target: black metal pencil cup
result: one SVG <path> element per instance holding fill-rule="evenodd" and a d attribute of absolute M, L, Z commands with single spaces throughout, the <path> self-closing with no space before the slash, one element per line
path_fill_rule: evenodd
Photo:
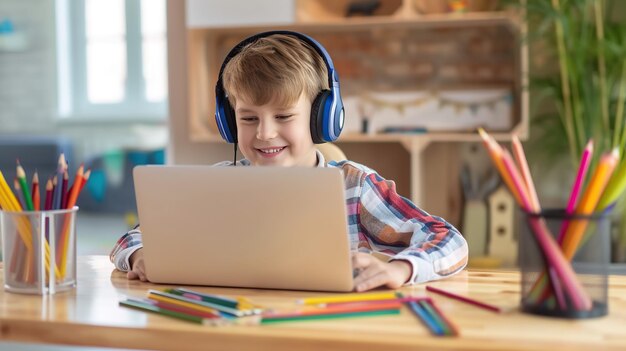
<path fill-rule="evenodd" d="M 608 314 L 608 279 L 610 252 L 610 221 L 607 214 L 601 213 L 586 216 L 578 215 L 569 215 L 563 210 L 547 210 L 540 213 L 523 212 L 519 243 L 519 254 L 521 274 L 521 307 L 523 312 L 547 316 L 574 319 L 599 317 Z M 576 247 L 575 252 L 569 261 L 574 273 L 574 277 L 582 288 L 582 295 L 590 304 L 585 308 L 576 307 L 564 284 L 556 275 L 554 270 L 547 264 L 549 260 L 537 239 L 537 228 L 548 228 L 548 234 L 562 249 L 567 260 L 566 240 L 572 247 Z"/>

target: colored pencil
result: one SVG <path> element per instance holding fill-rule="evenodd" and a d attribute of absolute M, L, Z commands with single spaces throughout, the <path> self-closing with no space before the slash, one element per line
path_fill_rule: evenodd
<path fill-rule="evenodd" d="M 82 181 L 80 186 L 79 193 L 80 194 L 85 186 L 90 177 L 91 171 L 90 169 L 86 169 L 88 170 L 84 173 Z"/>
<path fill-rule="evenodd" d="M 147 303 L 150 303 L 157 307 L 164 308 L 168 310 L 183 313 L 189 314 L 193 316 L 205 318 L 222 318 L 219 313 L 213 313 L 200 311 L 196 309 L 192 308 L 185 307 L 171 303 L 163 301 L 154 300 L 147 298 L 143 300 Z"/>
<path fill-rule="evenodd" d="M 574 303 L 577 309 L 588 310 L 591 306 L 591 302 L 576 277 L 572 268 L 563 255 L 554 239 L 550 234 L 545 221 L 538 218 L 529 218 L 528 222 L 546 259 L 548 266 L 556 270 L 557 275 L 563 280 L 563 287 Z M 496 142 L 492 140 L 488 134 L 481 129 L 478 130 L 481 135 L 492 159 L 500 172 L 502 177 L 521 207 L 530 212 L 535 212 L 531 203 L 528 197 L 528 191 L 508 152 L 503 151 Z"/>
<path fill-rule="evenodd" d="M 422 307 L 441 328 L 444 335 L 448 335 L 451 336 L 455 335 L 453 329 L 449 326 L 444 317 L 440 315 L 438 311 L 434 309 L 433 303 L 431 299 L 427 300 L 423 300 L 418 302 Z"/>
<path fill-rule="evenodd" d="M 460 333 L 458 327 L 448 318 L 446 316 L 433 301 L 429 298 L 428 301 L 430 305 L 435 311 L 447 326 L 450 331 L 452 336 L 456 336 L 460 335 Z"/>
<path fill-rule="evenodd" d="M 402 303 L 392 300 L 385 304 L 367 304 L 355 306 L 339 306 L 315 308 L 312 307 L 286 311 L 275 311 L 263 313 L 263 318 L 283 318 L 303 316 L 337 314 L 354 313 L 383 310 L 400 309 L 402 305 Z"/>
<path fill-rule="evenodd" d="M 409 296 L 405 297 L 399 297 L 395 299 L 375 300 L 361 301 L 339 302 L 322 304 L 316 305 L 319 307 L 347 306 L 358 306 L 374 304 L 386 304 L 392 302 L 405 303 L 410 301 L 414 301 L 418 302 L 425 299 L 428 299 L 428 297 L 418 297 Z"/>
<path fill-rule="evenodd" d="M 66 218 L 64 222 L 63 228 L 61 232 L 61 236 L 59 242 L 59 257 L 61 257 L 60 265 L 60 269 L 62 276 L 65 276 L 67 265 L 67 261 L 69 242 L 69 226 L 71 221 Z M 71 209 L 74 207 L 79 194 L 80 187 L 75 187 L 71 193 L 68 197 L 67 204 L 67 209 Z M 82 180 L 84 170 L 84 166 L 81 164 L 77 170 L 74 182 L 79 185 Z"/>
<path fill-rule="evenodd" d="M 22 208 L 17 199 L 11 190 L 6 181 L 2 172 L 0 170 L 0 203 L 2 204 L 2 208 L 9 211 L 18 212 L 22 211 Z M 17 222 L 18 233 L 27 250 L 27 260 L 33 260 L 33 245 L 31 235 L 31 230 L 30 223 L 22 216 Z M 45 268 L 49 271 L 49 251 L 50 249 L 47 241 L 45 241 Z M 59 276 L 59 270 L 55 265 L 55 272 L 56 276 Z"/>
<path fill-rule="evenodd" d="M 619 153 L 616 147 L 612 152 L 603 155 L 579 204 L 576 209 L 575 214 L 580 215 L 589 215 L 593 213 L 608 182 L 616 166 L 619 159 Z M 578 248 L 579 244 L 588 225 L 588 221 L 584 220 L 576 220 L 569 224 L 561 246 L 564 254 L 567 259 L 572 259 Z"/>
<path fill-rule="evenodd" d="M 568 294 L 572 299 L 577 310 L 588 310 L 591 306 L 591 302 L 577 279 L 571 266 L 564 256 L 553 237 L 550 234 L 545 221 L 538 218 L 529 217 L 528 222 L 546 259 L 549 268 L 555 269 L 558 276 L 563 280 L 563 284 Z M 514 191 L 517 191 L 522 201 L 522 207 L 530 212 L 538 212 L 533 207 L 524 188 L 521 177 L 507 151 L 503 152 L 503 162 L 513 181 L 515 187 Z"/>
<path fill-rule="evenodd" d="M 17 164 L 17 169 L 16 173 L 17 175 L 17 179 L 20 185 L 22 193 L 24 199 L 25 209 L 31 211 L 35 210 L 33 205 L 32 196 L 27 183 L 26 178 L 26 174 L 18 159 Z"/>
<path fill-rule="evenodd" d="M 502 313 L 504 311 L 500 307 L 486 303 L 467 297 L 460 295 L 447 291 L 431 286 L 426 286 L 426 290 L 443 296 L 475 306 L 480 308 L 498 313 Z"/>
<path fill-rule="evenodd" d="M 443 327 L 437 323 L 437 321 L 431 317 L 428 313 L 419 303 L 414 301 L 411 301 L 406 304 L 412 312 L 419 318 L 426 327 L 430 330 L 432 334 L 437 336 L 441 336 L 445 335 Z"/>
<path fill-rule="evenodd" d="M 165 296 L 154 294 L 151 291 L 148 295 L 148 299 L 149 298 L 153 300 L 178 306 L 195 310 L 199 312 L 209 313 L 215 315 L 219 315 L 218 310 L 209 307 L 203 306 L 185 301 L 178 300 Z"/>
<path fill-rule="evenodd" d="M 589 140 L 582 154 L 574 184 L 570 193 L 566 209 L 566 214 L 570 215 L 574 213 L 578 202 L 589 167 L 592 158 L 594 145 L 592 140 Z M 564 237 L 570 222 L 567 220 L 562 222 L 558 238 L 558 243 L 562 245 Z"/>
<path fill-rule="evenodd" d="M 615 203 L 620 196 L 626 188 L 626 158 L 624 158 L 618 168 L 614 173 L 604 191 L 602 197 L 597 206 L 597 210 L 603 211 L 605 210 Z"/>
<path fill-rule="evenodd" d="M 400 309 L 388 309 L 384 310 L 377 310 L 358 312 L 339 313 L 329 314 L 303 315 L 296 316 L 282 317 L 275 316 L 269 317 L 263 316 L 260 324 L 266 324 L 282 322 L 299 321 L 315 320 L 332 319 L 347 318 L 358 317 L 365 317 L 387 315 L 391 315 L 400 314 Z"/>
<path fill-rule="evenodd" d="M 52 199 L 53 195 L 52 194 L 53 188 L 53 184 L 51 179 L 48 179 L 46 183 L 45 194 L 44 210 L 50 210 L 52 206 Z"/>
<path fill-rule="evenodd" d="M 15 191 L 16 197 L 20 206 L 20 210 L 28 208 L 26 206 L 26 205 L 22 190 L 21 191 L 21 186 L 17 178 L 14 178 L 13 183 L 13 184 Z"/>
<path fill-rule="evenodd" d="M 36 170 L 33 174 L 32 183 L 32 194 L 33 206 L 35 211 L 40 211 L 41 209 L 41 197 L 39 185 L 39 180 L 38 173 Z"/>
<path fill-rule="evenodd" d="M 168 298 L 174 300 L 190 303 L 195 306 L 200 306 L 214 309 L 234 316 L 241 317 L 252 313 L 249 311 L 242 311 L 235 309 L 212 303 L 201 301 L 196 300 L 177 295 L 155 290 L 149 290 L 149 298 L 155 298 L 155 296 Z"/>
<path fill-rule="evenodd" d="M 62 209 L 66 209 L 67 208 L 68 200 L 68 193 L 67 189 L 68 185 L 69 177 L 67 170 L 63 173 L 63 178 L 61 190 L 61 204 L 60 208 Z"/>
<path fill-rule="evenodd" d="M 217 295 L 204 294 L 198 292 L 183 288 L 176 288 L 172 289 L 166 289 L 165 292 L 173 294 L 190 298 L 196 298 L 202 301 L 219 304 L 220 305 L 231 308 L 239 308 L 239 304 L 237 300 L 232 299 Z"/>
<path fill-rule="evenodd" d="M 119 302 L 120 305 L 133 308 L 139 309 L 145 311 L 156 313 L 162 315 L 179 319 L 200 324 L 207 324 L 209 323 L 204 321 L 208 319 L 179 312 L 173 311 L 159 307 L 141 300 L 131 299 L 129 298 Z"/>
<path fill-rule="evenodd" d="M 503 180 L 509 189 L 513 189 L 514 186 L 511 179 L 510 175 L 506 171 L 504 165 L 502 161 L 502 149 L 498 143 L 494 140 L 481 128 L 478 129 L 479 134 L 483 140 L 483 142 L 493 163 L 496 167 Z M 512 191 L 511 192 L 518 204 L 521 203 L 521 200 L 516 192 Z"/>
<path fill-rule="evenodd" d="M 305 298 L 300 300 L 296 301 L 298 304 L 315 305 L 328 303 L 343 302 L 350 302 L 365 301 L 376 300 L 395 299 L 399 296 L 394 292 L 376 292 L 372 293 L 352 293 L 339 295 L 335 295 L 316 297 Z"/>
<path fill-rule="evenodd" d="M 56 208 L 54 208 L 55 201 L 55 197 L 56 191 L 58 187 L 58 180 L 56 175 L 53 175 L 52 178 L 52 192 L 51 205 L 50 209 L 52 210 Z"/>
<path fill-rule="evenodd" d="M 59 157 L 58 162 L 56 174 L 56 178 L 57 182 L 55 185 L 53 203 L 53 209 L 61 209 L 62 195 L 62 187 L 63 175 L 67 168 L 66 163 L 65 157 L 62 152 Z"/>
<path fill-rule="evenodd" d="M 523 178 L 532 204 L 534 208 L 538 210 L 540 209 L 540 205 L 532 177 L 530 171 L 523 147 L 519 139 L 515 134 L 512 138 L 512 143 L 514 155 L 517 162 Z"/>

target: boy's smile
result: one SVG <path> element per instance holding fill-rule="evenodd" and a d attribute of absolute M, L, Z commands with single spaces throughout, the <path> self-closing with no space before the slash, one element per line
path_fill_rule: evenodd
<path fill-rule="evenodd" d="M 284 107 L 272 102 L 259 106 L 238 99 L 235 111 L 239 148 L 243 154 L 253 165 L 280 166 L 306 166 L 311 167 L 316 165 L 316 149 L 310 134 L 310 116 L 311 104 L 303 93 L 293 106 Z"/>

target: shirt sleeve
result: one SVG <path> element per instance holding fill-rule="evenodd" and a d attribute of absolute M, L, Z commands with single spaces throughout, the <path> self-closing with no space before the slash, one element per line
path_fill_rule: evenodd
<path fill-rule="evenodd" d="M 411 263 L 414 272 L 406 284 L 420 283 L 443 278 L 454 274 L 460 271 L 466 266 L 468 258 L 468 249 L 466 241 L 457 229 L 440 217 L 433 216 L 420 209 L 408 199 L 397 194 L 394 181 L 385 180 L 376 173 L 364 174 L 358 206 L 358 216 L 360 223 L 360 236 L 366 237 L 370 247 L 374 250 L 393 255 L 391 260 L 405 260 Z"/>
<path fill-rule="evenodd" d="M 119 271 L 127 272 L 131 269 L 129 261 L 130 256 L 137 250 L 143 247 L 141 233 L 140 229 L 136 227 L 136 228 L 124 234 L 116 243 L 109 256 L 111 261 Z"/>

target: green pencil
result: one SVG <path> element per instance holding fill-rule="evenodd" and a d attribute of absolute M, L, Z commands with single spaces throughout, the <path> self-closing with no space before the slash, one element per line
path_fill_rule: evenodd
<path fill-rule="evenodd" d="M 23 168 L 20 164 L 18 159 L 17 172 L 17 178 L 21 188 L 24 198 L 24 202 L 26 210 L 33 211 L 34 209 L 32 199 L 26 180 L 26 176 L 25 172 Z"/>
<path fill-rule="evenodd" d="M 389 309 L 385 310 L 380 310 L 357 312 L 329 314 L 304 315 L 300 316 L 278 317 L 265 317 L 261 320 L 261 324 L 269 324 L 274 323 L 296 321 L 315 320 L 334 319 L 356 317 L 366 317 L 370 316 L 391 315 L 399 314 L 401 310 L 397 309 Z"/>

